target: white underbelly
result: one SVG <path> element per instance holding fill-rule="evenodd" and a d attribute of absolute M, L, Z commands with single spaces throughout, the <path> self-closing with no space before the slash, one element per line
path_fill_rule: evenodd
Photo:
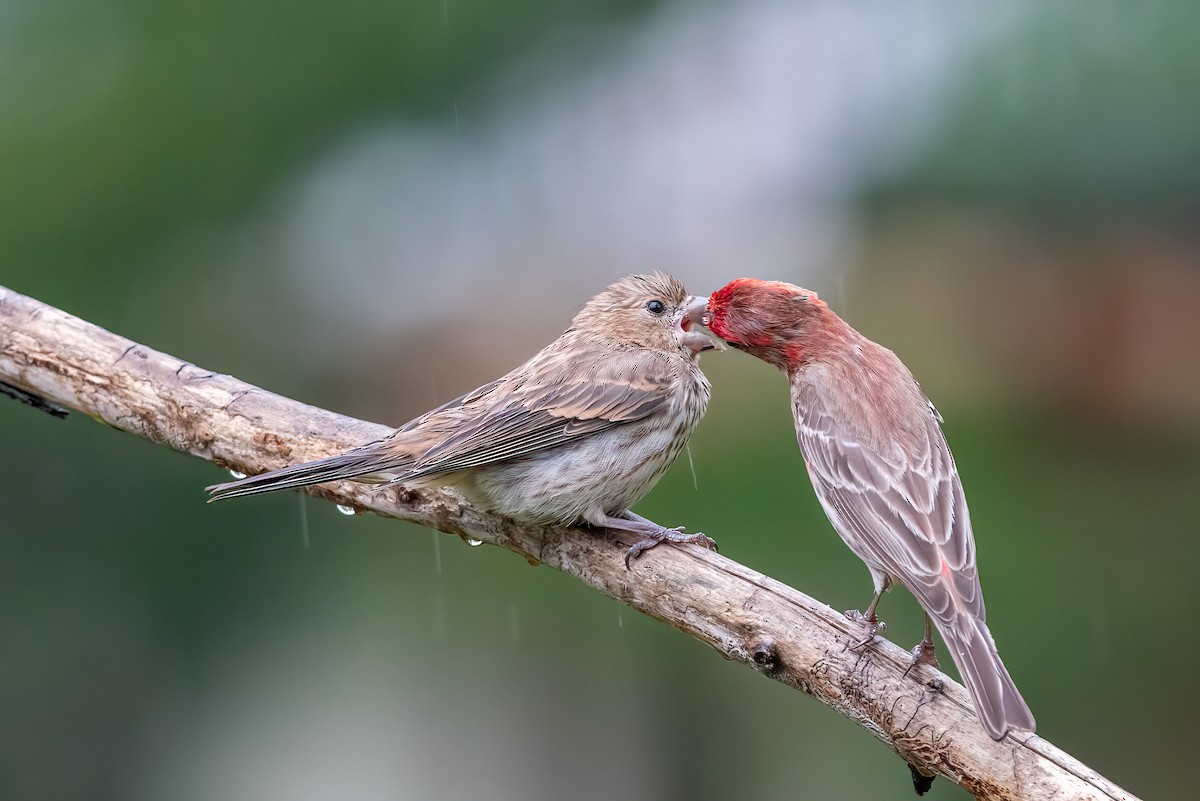
<path fill-rule="evenodd" d="M 657 431 L 649 425 L 633 425 L 615 428 L 572 444 L 477 470 L 470 480 L 471 487 L 492 509 L 512 517 L 541 523 L 560 522 L 568 523 L 591 520 L 600 515 L 617 515 L 634 505 L 649 491 L 674 460 L 686 439 L 676 431 Z"/>

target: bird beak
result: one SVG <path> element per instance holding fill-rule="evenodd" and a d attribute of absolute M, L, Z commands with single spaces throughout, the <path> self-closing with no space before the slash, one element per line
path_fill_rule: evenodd
<path fill-rule="evenodd" d="M 708 298 L 691 296 L 685 301 L 681 308 L 680 326 L 683 332 L 683 343 L 694 352 L 698 353 L 711 349 L 725 350 L 727 344 L 704 325 Z"/>

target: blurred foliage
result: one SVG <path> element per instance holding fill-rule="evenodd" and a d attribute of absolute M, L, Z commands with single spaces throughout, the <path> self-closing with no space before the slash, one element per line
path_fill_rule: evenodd
<path fill-rule="evenodd" d="M 888 186 L 877 189 L 878 203 L 891 199 L 900 207 L 922 201 L 980 205 L 1042 220 L 1081 221 L 1119 217 L 1189 221 L 1200 211 L 1200 104 L 1194 103 L 1195 87 L 1200 84 L 1200 53 L 1194 33 L 1200 25 L 1200 6 L 1185 0 L 1166 0 L 1132 5 L 1115 1 L 1075 0 L 1032 9 L 1013 33 L 979 55 L 971 70 L 959 77 L 938 147 L 929 148 L 921 162 Z"/>
<path fill-rule="evenodd" d="M 498 66 L 533 48 L 549 30 L 586 44 L 606 28 L 634 17 L 647 4 L 635 1 L 562 3 L 522 0 L 505 4 L 363 0 L 334 6 L 313 0 L 197 3 L 144 0 L 49 0 L 6 8 L 0 32 L 0 151 L 11 155 L 0 161 L 0 258 L 7 281 L 30 287 L 54 286 L 63 303 L 76 299 L 120 301 L 135 283 L 154 275 L 156 250 L 178 228 L 220 224 L 259 203 L 290 173 L 369 118 L 401 113 L 413 117 L 453 116 L 455 97 L 468 97 L 490 78 Z M 63 282 L 64 265 L 88 263 Z"/>

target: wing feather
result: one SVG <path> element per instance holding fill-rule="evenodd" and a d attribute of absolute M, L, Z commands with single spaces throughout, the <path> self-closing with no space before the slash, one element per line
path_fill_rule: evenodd
<path fill-rule="evenodd" d="M 427 449 L 412 468 L 411 478 L 450 472 L 523 456 L 601 432 L 609 428 L 646 418 L 669 405 L 679 376 L 677 365 L 659 353 L 645 349 L 632 349 L 623 351 L 585 352 L 571 351 L 570 363 L 597 363 L 596 369 L 582 371 L 567 363 L 568 357 L 560 351 L 525 365 L 520 380 L 509 380 L 455 412 L 463 413 L 451 433 Z"/>
<path fill-rule="evenodd" d="M 884 453 L 841 425 L 812 386 L 803 388 L 795 409 L 798 441 L 819 499 L 847 545 L 870 565 L 900 580 L 934 616 L 952 616 L 954 599 L 981 620 L 985 617 L 975 564 L 974 544 L 961 481 L 936 417 L 931 412 L 924 428 L 925 439 L 912 455 L 897 446 Z M 949 569 L 951 582 L 947 583 L 943 574 L 943 561 Z"/>

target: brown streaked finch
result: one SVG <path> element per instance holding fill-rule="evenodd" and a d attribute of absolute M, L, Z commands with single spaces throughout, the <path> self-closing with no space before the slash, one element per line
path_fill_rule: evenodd
<path fill-rule="evenodd" d="M 865 645 L 883 628 L 875 613 L 883 592 L 896 581 L 913 593 L 925 612 L 925 637 L 913 651 L 916 660 L 936 666 L 930 627 L 931 618 L 944 639 L 974 701 L 975 708 L 989 736 L 999 741 L 1012 727 L 1034 731 L 1035 720 L 1001 660 L 985 620 L 985 607 L 977 572 L 974 538 L 960 477 L 940 426 L 941 417 L 897 355 L 854 330 L 812 292 L 786 283 L 742 278 L 691 304 L 688 313 L 730 344 L 785 371 L 790 379 L 791 401 L 800 449 L 817 496 L 832 525 L 851 550 L 865 562 L 874 580 L 875 596 L 865 612 L 846 612 L 861 625 Z"/>
<path fill-rule="evenodd" d="M 585 524 L 630 532 L 640 537 L 627 553 L 625 562 L 660 542 L 689 543 L 716 548 L 711 538 L 661 526 L 629 511 L 653 487 L 682 450 L 707 408 L 711 389 L 698 364 L 700 353 L 723 344 L 683 313 L 690 298 L 681 282 L 668 275 L 627 275 L 590 300 L 560 337 L 513 371 L 403 425 L 387 437 L 335 456 L 209 487 L 212 501 L 347 479 L 373 483 L 397 483 L 409 487 L 453 486 L 485 509 L 522 521 L 540 524 Z"/>

